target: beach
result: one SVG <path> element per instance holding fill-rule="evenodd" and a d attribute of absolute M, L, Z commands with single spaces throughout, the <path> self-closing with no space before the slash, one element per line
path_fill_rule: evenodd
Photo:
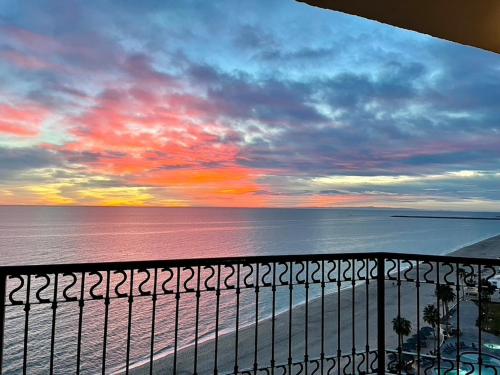
<path fill-rule="evenodd" d="M 287 311 L 275 316 L 274 323 L 274 347 L 273 343 L 273 320 L 269 318 L 259 322 L 257 331 L 254 324 L 238 330 L 238 350 L 237 354 L 239 369 L 252 369 L 255 359 L 259 368 L 269 366 L 274 355 L 275 363 L 286 364 L 290 354 L 297 363 L 303 361 L 306 355 L 309 360 L 320 357 L 323 345 L 325 356 L 336 357 L 338 348 L 343 355 L 352 353 L 353 346 L 359 351 L 377 347 L 377 290 L 375 281 L 371 281 L 368 285 L 364 284 L 335 293 L 329 294 L 293 308 L 291 314 Z M 386 317 L 386 348 L 397 348 L 397 337 L 392 330 L 392 319 L 399 314 L 412 322 L 412 333 L 416 333 L 417 323 L 417 313 L 416 304 L 417 292 L 414 283 L 402 283 L 399 287 L 396 282 L 386 281 L 385 285 Z M 482 258 L 500 258 L 500 234 L 452 252 L 447 255 Z M 218 336 L 217 368 L 220 373 L 229 373 L 233 371 L 236 350 L 235 331 Z M 214 373 L 215 340 L 209 340 L 198 344 L 196 358 L 196 369 L 198 374 Z M 177 354 L 177 374 L 194 374 L 195 358 L 195 346 L 180 349 Z M 174 355 L 167 355 L 153 362 L 154 374 L 168 374 L 173 372 Z M 418 293 L 420 307 L 436 302 L 434 291 L 435 286 L 422 284 Z M 130 369 L 132 374 L 150 374 L 149 363 Z M 415 277 L 417 272 L 414 268 L 407 276 Z M 419 327 L 425 326 L 420 312 Z M 257 345 L 255 338 L 256 331 L 258 336 Z M 306 314 L 308 323 L 306 332 Z M 353 365 L 359 366 L 359 361 Z M 361 368 L 367 365 L 365 361 Z"/>

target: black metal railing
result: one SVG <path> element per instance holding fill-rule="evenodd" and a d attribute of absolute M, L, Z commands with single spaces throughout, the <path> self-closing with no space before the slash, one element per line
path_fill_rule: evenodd
<path fill-rule="evenodd" d="M 500 260 L 384 253 L 345 254 L 257 257 L 9 267 L 0 267 L 0 372 L 4 374 L 93 374 L 97 373 L 172 374 L 386 374 L 500 374 L 500 294 L 495 287 L 500 268 Z"/>

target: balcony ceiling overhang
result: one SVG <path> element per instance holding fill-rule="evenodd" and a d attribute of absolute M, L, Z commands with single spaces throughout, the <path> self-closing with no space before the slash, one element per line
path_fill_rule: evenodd
<path fill-rule="evenodd" d="M 310 5 L 342 12 L 374 20 L 395 26 L 431 35 L 443 39 L 488 50 L 500 54 L 500 0 L 296 0 Z"/>

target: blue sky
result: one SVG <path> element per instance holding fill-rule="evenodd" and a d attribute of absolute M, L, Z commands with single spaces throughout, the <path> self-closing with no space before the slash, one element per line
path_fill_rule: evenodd
<path fill-rule="evenodd" d="M 0 6 L 0 204 L 21 204 L 314 207 L 377 206 L 467 210 L 500 210 L 500 60 L 499 55 L 351 16 L 315 8 L 293 1 L 69 1 L 1 1 Z"/>

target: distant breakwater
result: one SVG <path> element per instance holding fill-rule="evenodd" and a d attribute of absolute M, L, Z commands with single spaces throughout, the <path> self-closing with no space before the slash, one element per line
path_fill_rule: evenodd
<path fill-rule="evenodd" d="M 500 216 L 492 217 L 478 217 L 456 216 L 438 216 L 418 215 L 393 215 L 390 217 L 399 218 L 413 218 L 434 219 L 445 219 L 466 220 L 485 220 L 500 221 Z"/>

